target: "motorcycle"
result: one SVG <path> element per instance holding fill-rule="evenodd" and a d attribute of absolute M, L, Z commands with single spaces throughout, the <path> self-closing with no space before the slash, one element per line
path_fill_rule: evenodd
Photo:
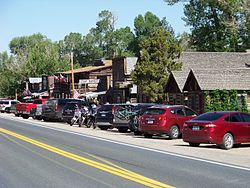
<path fill-rule="evenodd" d="M 76 109 L 75 109 L 73 118 L 71 119 L 70 126 L 72 126 L 77 123 L 79 124 L 81 116 L 82 116 L 81 110 L 78 108 Z"/>
<path fill-rule="evenodd" d="M 84 107 L 81 111 L 81 116 L 79 122 L 79 126 L 80 128 L 83 124 L 84 125 L 88 128 L 90 128 L 92 126 L 94 130 L 96 128 L 95 121 L 95 116 L 85 105 Z"/>

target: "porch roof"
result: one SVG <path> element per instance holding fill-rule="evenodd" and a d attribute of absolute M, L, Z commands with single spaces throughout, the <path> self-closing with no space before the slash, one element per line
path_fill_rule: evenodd
<path fill-rule="evenodd" d="M 87 72 L 91 72 L 106 68 L 112 68 L 112 61 L 110 61 L 106 60 L 104 65 L 98 66 L 91 66 L 83 67 L 78 69 L 74 69 L 74 73 L 80 73 Z M 71 70 L 68 71 L 62 72 L 60 73 L 64 74 L 71 74 Z"/>

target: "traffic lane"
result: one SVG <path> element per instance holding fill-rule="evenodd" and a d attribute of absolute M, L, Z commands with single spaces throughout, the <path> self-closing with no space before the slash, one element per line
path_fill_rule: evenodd
<path fill-rule="evenodd" d="M 140 172 L 146 176 L 162 181 L 178 187 L 192 187 L 202 185 L 202 187 L 209 187 L 213 186 L 220 187 L 221 185 L 231 187 L 246 187 L 247 184 L 249 184 L 248 178 L 250 174 L 247 172 L 236 169 L 219 166 L 215 164 L 210 164 L 199 162 L 193 160 L 180 158 L 175 156 L 162 155 L 158 153 L 145 151 L 137 148 L 133 148 L 119 145 L 94 139 L 85 140 L 85 144 L 81 144 L 78 146 L 76 144 L 80 142 L 70 144 L 71 146 L 66 148 L 69 149 L 72 145 L 77 148 L 77 153 L 79 150 L 91 152 L 91 154 L 105 159 L 111 161 L 111 162 L 136 172 Z M 65 141 L 64 145 L 69 143 L 74 139 L 71 135 L 71 139 L 68 140 L 66 135 L 63 134 L 63 136 L 59 136 Z M 82 146 L 87 144 L 91 144 L 87 147 L 82 148 Z M 58 136 L 54 136 L 48 136 L 54 138 Z M 26 125 L 26 129 L 27 127 L 30 125 Z M 54 132 L 52 129 L 50 132 Z M 80 143 L 84 143 L 81 140 Z M 88 149 L 93 148 L 90 150 Z"/>
<path fill-rule="evenodd" d="M 14 138 L 3 135 L 0 138 L 1 143 L 0 145 L 4 152 L 4 155 L 1 155 L 1 171 L 0 182 L 1 187 L 145 187 L 143 183 L 146 185 L 153 185 L 149 181 L 145 183 L 144 178 L 139 178 L 132 174 L 131 177 L 136 179 L 139 181 L 130 181 L 117 175 L 115 177 L 112 173 L 107 173 L 96 169 L 89 166 L 61 156 L 40 148 Z M 154 186 L 158 188 L 163 186 Z"/>
<path fill-rule="evenodd" d="M 27 137 L 29 134 L 29 140 L 31 136 L 33 140 L 36 136 L 38 138 L 35 140 L 42 141 L 40 140 L 46 141 L 46 143 L 52 142 L 54 146 L 57 144 L 65 150 L 59 153 L 63 154 L 68 151 L 72 151 L 72 155 L 77 154 L 78 157 L 73 159 L 79 162 L 80 156 L 86 156 L 89 158 L 94 158 L 95 160 L 99 160 L 112 166 L 117 167 L 114 163 L 108 161 L 103 158 L 100 158 L 101 154 L 95 155 L 88 152 L 92 150 L 90 149 L 97 150 L 91 147 L 91 142 L 82 136 L 73 135 L 73 136 L 67 133 L 62 134 L 61 132 L 48 130 L 43 128 L 37 129 L 39 127 L 35 127 L 24 123 L 21 123 L 17 126 L 13 124 L 13 126 L 10 122 L 6 125 L 5 123 L 1 122 L 0 126 L 5 128 L 0 128 L 0 132 L 9 135 L 8 130 L 12 129 L 10 135 L 18 133 L 19 135 L 21 131 L 23 135 L 20 135 L 20 137 L 25 135 Z M 120 168 L 122 169 L 122 173 L 120 176 L 118 172 L 113 172 L 118 170 L 116 169 L 112 169 L 107 172 L 112 173 L 116 176 L 109 179 L 109 176 L 103 175 L 103 179 L 100 177 L 96 177 L 96 173 L 94 173 L 87 171 L 90 177 L 94 177 L 95 179 L 99 179 L 103 182 L 106 182 L 111 185 L 115 187 L 141 187 L 141 185 L 149 185 L 151 188 L 152 182 L 156 182 L 146 177 L 142 177 L 138 178 L 139 175 L 134 175 L 134 172 L 126 172 L 124 176 L 126 169 Z M 161 188 L 163 186 L 159 181 L 156 185 L 159 183 Z M 123 178 L 130 180 L 126 182 Z M 84 157 L 82 161 L 87 161 Z M 72 159 L 72 157 L 69 157 L 65 155 L 64 156 Z M 13 133 L 14 128 L 17 130 Z M 83 163 L 88 165 L 91 163 Z M 35 130 L 37 130 L 38 134 L 37 135 Z M 42 155 L 47 157 L 47 154 Z M 82 144 L 80 143 L 89 143 L 87 144 Z M 65 162 L 59 162 L 62 164 Z M 127 179 L 126 176 L 130 176 Z M 169 187 L 167 184 L 165 187 Z M 108 158 L 113 158 L 109 156 Z M 119 165 L 118 169 L 120 169 Z M 136 184 L 132 182 L 138 183 Z M 83 169 L 86 170 L 86 168 Z M 155 185 L 155 183 L 152 184 Z M 49 147 L 45 148 L 46 149 Z M 78 167 L 79 163 L 77 166 Z"/>
<path fill-rule="evenodd" d="M 215 161 L 223 163 L 235 165 L 250 168 L 250 159 L 249 155 L 250 149 L 250 144 L 243 144 L 238 148 L 234 148 L 230 150 L 223 150 L 214 145 L 208 144 L 203 144 L 199 147 L 190 147 L 188 143 L 183 142 L 182 139 L 173 140 L 169 140 L 166 138 L 155 137 L 151 139 L 147 139 L 140 136 L 135 136 L 131 133 L 120 133 L 115 130 L 101 131 L 103 130 L 94 129 L 80 128 L 76 126 L 71 127 L 68 124 L 62 123 L 49 122 L 35 121 L 31 119 L 25 120 L 21 118 L 17 118 L 12 115 L 8 114 L 0 114 L 0 116 L 18 121 L 34 123 L 34 121 L 37 125 L 41 125 L 46 127 L 62 129 L 66 131 L 74 131 L 74 132 L 86 134 L 106 139 L 135 145 L 169 152 L 193 157 L 198 158 Z"/>

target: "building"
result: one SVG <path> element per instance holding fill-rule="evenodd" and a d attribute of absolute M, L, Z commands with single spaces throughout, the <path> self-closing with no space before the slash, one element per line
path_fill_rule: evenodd
<path fill-rule="evenodd" d="M 136 63 L 138 58 L 136 57 L 118 57 L 120 58 L 115 58 L 114 57 L 112 66 L 113 74 L 112 72 L 113 84 L 113 88 L 111 92 L 109 94 L 113 96 L 111 101 L 108 102 L 120 103 L 123 103 L 127 101 L 137 102 L 137 86 L 133 84 L 131 77 L 131 73 Z"/>
<path fill-rule="evenodd" d="M 191 100 L 188 96 L 187 92 L 183 89 L 191 69 L 193 72 L 200 70 L 210 72 L 210 77 L 214 77 L 212 72 L 208 70 L 213 70 L 218 69 L 216 70 L 229 69 L 245 69 L 250 67 L 250 53 L 216 52 L 183 52 L 178 62 L 182 63 L 182 71 L 173 71 L 170 75 L 168 81 L 166 85 L 166 90 L 165 90 L 168 94 L 168 99 L 169 104 L 184 104 L 193 106 Z M 196 100 L 200 100 L 197 97 Z M 221 76 L 223 77 L 223 73 Z"/>
<path fill-rule="evenodd" d="M 74 75 L 74 87 L 77 92 L 82 96 L 86 96 L 89 92 L 93 95 L 90 95 L 94 97 L 93 92 L 102 92 L 107 91 L 111 86 L 112 88 L 112 61 L 110 60 L 99 60 L 95 62 L 93 66 L 83 67 L 78 69 L 74 69 L 73 71 Z M 71 96 L 72 98 L 72 72 L 70 69 L 69 71 L 61 72 L 57 77 L 57 78 L 54 83 L 53 96 L 56 98 L 67 98 Z"/>

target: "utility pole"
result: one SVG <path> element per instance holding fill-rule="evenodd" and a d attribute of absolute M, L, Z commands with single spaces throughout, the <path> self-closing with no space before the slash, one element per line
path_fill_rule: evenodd
<path fill-rule="evenodd" d="M 74 74 L 73 61 L 73 52 L 71 52 L 71 70 L 72 84 L 72 98 L 74 95 Z"/>

